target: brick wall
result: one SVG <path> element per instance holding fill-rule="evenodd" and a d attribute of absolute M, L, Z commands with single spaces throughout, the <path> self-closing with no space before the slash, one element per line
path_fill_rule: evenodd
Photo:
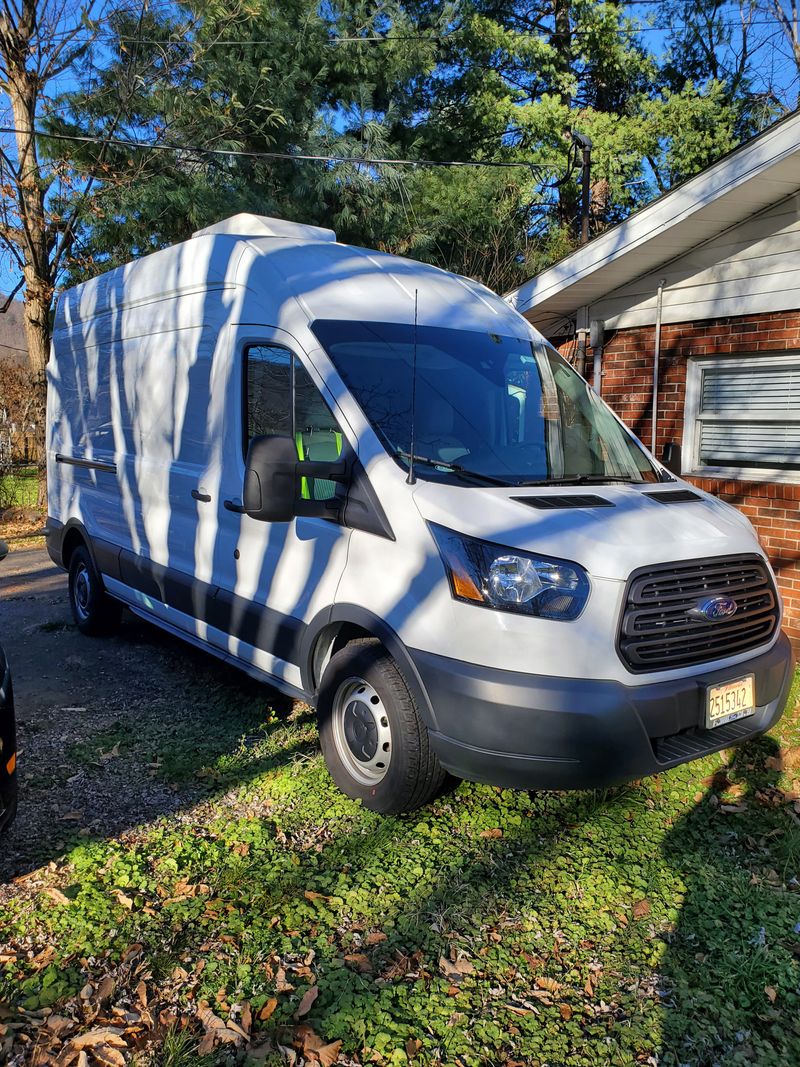
<path fill-rule="evenodd" d="M 800 310 L 662 326 L 656 452 L 659 457 L 667 441 L 682 441 L 687 357 L 704 355 L 732 356 L 800 349 Z M 776 571 L 786 610 L 785 629 L 800 654 L 800 484 L 786 485 L 748 480 L 717 480 L 706 478 L 690 478 L 695 484 L 740 508 L 753 523 Z M 618 330 L 607 335 L 603 355 L 602 396 L 650 448 L 651 435 L 652 375 L 655 332 L 654 326 Z M 591 381 L 592 354 L 590 348 L 587 360 L 587 375 Z M 566 359 L 573 357 L 573 349 L 560 348 Z"/>
<path fill-rule="evenodd" d="M 721 481 L 704 478 L 689 478 L 699 487 L 735 505 L 746 514 L 755 528 L 775 570 L 784 603 L 785 613 L 784 627 L 796 650 L 800 655 L 800 485 L 791 485 L 738 481 Z"/>

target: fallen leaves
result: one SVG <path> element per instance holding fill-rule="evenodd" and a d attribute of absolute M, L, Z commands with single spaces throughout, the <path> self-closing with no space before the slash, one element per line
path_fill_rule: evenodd
<path fill-rule="evenodd" d="M 647 917 L 651 914 L 651 907 L 650 902 L 646 899 L 641 899 L 632 906 L 632 914 L 634 919 L 639 919 Z"/>
<path fill-rule="evenodd" d="M 273 997 L 268 1000 L 262 1007 L 258 1015 L 258 1019 L 263 1022 L 268 1021 L 275 1011 L 278 1005 L 278 999 Z"/>
<path fill-rule="evenodd" d="M 345 961 L 361 973 L 369 973 L 373 970 L 371 962 L 368 956 L 363 953 L 349 953 L 344 956 Z"/>
<path fill-rule="evenodd" d="M 167 896 L 162 900 L 163 905 L 168 905 L 180 902 L 189 899 L 193 899 L 199 896 L 211 896 L 211 887 L 204 883 L 192 884 L 185 880 L 179 880 L 175 885 L 173 889 L 172 895 Z"/>
<path fill-rule="evenodd" d="M 800 769 L 800 745 L 796 745 L 783 749 L 779 757 L 782 762 L 781 770 L 793 770 Z"/>
<path fill-rule="evenodd" d="M 319 994 L 319 987 L 313 984 L 306 992 L 301 999 L 300 1003 L 295 1013 L 295 1019 L 299 1019 L 306 1015 L 311 1009 Z"/>
<path fill-rule="evenodd" d="M 49 887 L 44 890 L 45 894 L 58 904 L 65 905 L 69 904 L 69 898 L 60 890 L 54 887 Z"/>
<path fill-rule="evenodd" d="M 309 1025 L 301 1025 L 296 1028 L 293 1043 L 295 1048 L 300 1052 L 305 1063 L 309 1065 L 319 1065 L 319 1067 L 332 1067 L 338 1060 L 342 1044 L 341 1039 L 331 1043 L 326 1043 Z"/>
<path fill-rule="evenodd" d="M 205 1029 L 205 1033 L 198 1046 L 197 1051 L 201 1056 L 210 1054 L 215 1048 L 225 1045 L 244 1046 L 250 1036 L 244 1029 L 232 1020 L 225 1022 L 213 1012 L 206 1002 L 202 1002 L 198 1005 L 197 1018 Z"/>
<path fill-rule="evenodd" d="M 405 1049 L 408 1060 L 414 1060 L 422 1047 L 422 1042 L 417 1038 L 408 1038 L 405 1044 Z"/>
<path fill-rule="evenodd" d="M 439 968 L 442 975 L 456 985 L 460 983 L 465 976 L 473 975 L 475 971 L 474 967 L 470 961 L 464 958 L 460 958 L 452 962 L 444 957 L 441 957 L 439 961 Z"/>
<path fill-rule="evenodd" d="M 371 947 L 382 942 L 387 940 L 387 935 L 381 931 L 373 931 L 368 933 L 364 939 L 364 945 Z"/>
<path fill-rule="evenodd" d="M 112 894 L 120 905 L 121 904 L 126 910 L 132 910 L 134 906 L 134 901 L 129 897 L 120 889 L 115 889 Z"/>
<path fill-rule="evenodd" d="M 128 1046 L 123 1036 L 123 1029 L 114 1027 L 99 1027 L 82 1034 L 75 1035 L 66 1043 L 59 1056 L 59 1064 L 69 1064 L 75 1061 L 88 1063 L 87 1049 L 91 1052 L 92 1061 L 102 1067 L 124 1067 L 126 1061 L 123 1050 L 128 1050 Z"/>

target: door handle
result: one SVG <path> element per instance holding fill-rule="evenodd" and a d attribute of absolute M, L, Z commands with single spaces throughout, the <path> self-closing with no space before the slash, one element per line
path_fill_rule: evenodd
<path fill-rule="evenodd" d="M 235 503 L 233 500 L 224 500 L 223 505 L 225 509 L 238 514 L 246 514 L 246 510 L 243 505 Z"/>
<path fill-rule="evenodd" d="M 198 501 L 203 502 L 210 502 L 212 498 L 210 494 L 202 492 L 197 489 L 192 489 L 191 494 L 192 498 Z"/>

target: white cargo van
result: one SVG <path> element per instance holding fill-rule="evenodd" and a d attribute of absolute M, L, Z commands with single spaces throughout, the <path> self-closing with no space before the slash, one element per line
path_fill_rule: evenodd
<path fill-rule="evenodd" d="M 788 692 L 793 663 L 773 574 L 747 519 L 733 508 L 673 477 L 621 423 L 549 344 L 500 298 L 469 280 L 414 262 L 337 243 L 331 231 L 241 214 L 63 294 L 56 315 L 48 401 L 49 552 L 67 571 L 75 621 L 87 633 L 105 633 L 122 606 L 317 708 L 323 754 L 338 787 L 379 812 L 407 811 L 433 797 L 449 772 L 464 778 L 522 788 L 591 788 L 651 774 L 763 732 L 779 718 Z"/>

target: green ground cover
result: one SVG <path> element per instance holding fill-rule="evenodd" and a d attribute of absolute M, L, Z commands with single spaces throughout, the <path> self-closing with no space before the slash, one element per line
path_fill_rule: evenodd
<path fill-rule="evenodd" d="M 37 472 L 35 468 L 22 468 L 5 475 L 0 475 L 0 508 L 7 507 L 36 507 L 38 496 L 38 483 Z"/>
<path fill-rule="evenodd" d="M 496 1065 L 794 1065 L 800 1061 L 800 805 L 791 794 L 800 788 L 800 719 L 790 712 L 772 736 L 645 781 L 601 793 L 531 794 L 463 784 L 422 811 L 402 818 L 380 818 L 339 795 L 317 754 L 312 714 L 302 707 L 280 718 L 257 698 L 225 718 L 221 694 L 188 690 L 198 709 L 190 727 L 157 715 L 158 729 L 120 724 L 88 746 L 72 746 L 70 762 L 88 767 L 112 753 L 175 785 L 200 784 L 206 795 L 180 811 L 108 841 L 77 837 L 31 891 L 11 895 L 0 911 L 0 1028 L 16 1020 L 19 1040 L 53 1058 L 71 1034 L 112 1027 L 111 1044 L 89 1045 L 89 1063 L 142 1062 L 180 1067 L 227 1062 Z"/>

